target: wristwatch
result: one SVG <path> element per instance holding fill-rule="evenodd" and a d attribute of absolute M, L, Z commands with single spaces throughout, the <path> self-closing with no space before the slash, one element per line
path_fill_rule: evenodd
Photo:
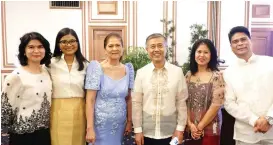
<path fill-rule="evenodd" d="M 272 127 L 273 125 L 273 117 L 267 116 L 265 118 Z"/>

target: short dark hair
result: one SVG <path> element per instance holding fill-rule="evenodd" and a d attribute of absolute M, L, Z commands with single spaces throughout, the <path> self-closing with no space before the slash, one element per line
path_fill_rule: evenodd
<path fill-rule="evenodd" d="M 24 66 L 28 65 L 28 59 L 25 54 L 25 50 L 28 43 L 32 40 L 36 40 L 40 41 L 40 42 L 43 46 L 45 50 L 45 55 L 43 59 L 41 60 L 40 64 L 45 64 L 45 66 L 49 67 L 50 63 L 51 63 L 51 59 L 52 55 L 50 48 L 50 44 L 47 39 L 44 38 L 40 33 L 36 32 L 30 32 L 25 34 L 20 38 L 19 51 L 18 58 L 21 65 Z"/>
<path fill-rule="evenodd" d="M 203 44 L 207 45 L 207 46 L 209 49 L 211 54 L 211 58 L 208 64 L 208 68 L 210 68 L 212 72 L 213 71 L 219 71 L 218 66 L 219 64 L 217 56 L 217 51 L 212 41 L 208 39 L 200 39 L 198 40 L 193 44 L 192 49 L 190 53 L 190 70 L 193 75 L 198 71 L 198 65 L 196 61 L 195 60 L 195 53 L 199 46 Z"/>
<path fill-rule="evenodd" d="M 163 35 L 159 33 L 154 33 L 150 35 L 146 38 L 146 40 L 145 44 L 147 48 L 147 44 L 149 40 L 156 38 L 163 38 L 166 46 L 167 44 L 167 38 Z"/>
<path fill-rule="evenodd" d="M 105 37 L 104 42 L 104 49 L 106 49 L 106 47 L 110 38 L 113 37 L 115 37 L 119 39 L 122 46 L 123 48 L 123 40 L 121 36 L 119 34 L 115 33 L 110 33 Z"/>
<path fill-rule="evenodd" d="M 230 43 L 231 41 L 231 39 L 235 33 L 241 32 L 245 34 L 249 37 L 250 40 L 251 38 L 250 33 L 248 29 L 249 28 L 247 28 L 243 26 L 235 26 L 237 27 L 233 27 L 230 31 L 228 35 Z"/>
<path fill-rule="evenodd" d="M 123 40 L 121 36 L 119 34 L 115 33 L 110 33 L 105 37 L 104 42 L 104 49 L 106 49 L 106 47 L 110 38 L 115 37 L 119 39 L 122 46 L 123 48 L 124 44 L 123 46 Z M 119 60 L 120 61 L 123 59 L 122 56 L 121 56 Z"/>
<path fill-rule="evenodd" d="M 71 34 L 71 35 L 75 37 L 78 44 L 78 48 L 76 52 L 75 53 L 76 58 L 79 64 L 78 72 L 79 71 L 80 71 L 84 69 L 84 63 L 82 62 L 87 62 L 86 58 L 82 55 L 81 50 L 81 49 L 78 37 L 76 33 L 73 29 L 68 28 L 65 28 L 61 29 L 58 33 L 56 37 L 54 53 L 53 52 L 53 57 L 55 57 L 59 59 L 61 58 L 61 56 L 63 53 L 60 48 L 59 45 L 60 41 L 63 36 Z"/>

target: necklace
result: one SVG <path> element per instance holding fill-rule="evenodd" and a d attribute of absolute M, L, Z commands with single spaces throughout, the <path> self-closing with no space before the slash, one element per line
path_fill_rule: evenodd
<path fill-rule="evenodd" d="M 199 76 L 197 76 L 197 79 L 196 81 L 199 85 L 201 81 L 201 80 Z"/>

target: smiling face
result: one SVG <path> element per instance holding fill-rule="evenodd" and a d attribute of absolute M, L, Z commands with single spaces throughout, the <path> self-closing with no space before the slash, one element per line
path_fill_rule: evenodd
<path fill-rule="evenodd" d="M 232 36 L 231 41 L 231 47 L 233 52 L 237 57 L 242 58 L 248 58 L 250 57 L 252 53 L 251 46 L 251 41 L 248 36 L 245 33 L 239 32 L 237 33 L 236 33 Z"/>
<path fill-rule="evenodd" d="M 161 63 L 165 61 L 166 51 L 166 46 L 165 42 L 166 43 L 163 37 L 156 37 L 158 38 L 153 38 L 149 40 L 148 40 L 147 44 L 147 48 L 146 49 L 151 60 L 152 61 L 155 63 Z"/>
<path fill-rule="evenodd" d="M 61 50 L 64 54 L 65 55 L 74 55 L 78 48 L 78 43 L 76 39 L 73 35 L 69 34 L 64 36 L 60 39 L 59 46 Z"/>
<path fill-rule="evenodd" d="M 28 62 L 40 63 L 41 61 L 45 56 L 45 49 L 41 42 L 38 40 L 30 40 L 25 49 L 25 54 L 27 58 Z"/>
<path fill-rule="evenodd" d="M 120 39 L 121 38 L 118 38 L 114 36 L 113 36 L 109 38 L 105 47 L 107 57 L 109 58 L 107 59 L 118 60 L 122 57 L 123 52 L 123 48 L 122 43 Z"/>
<path fill-rule="evenodd" d="M 200 66 L 208 66 L 209 61 L 210 63 L 211 58 L 211 54 L 210 50 L 206 44 L 200 44 L 198 48 L 196 49 L 195 54 L 195 59 L 196 63 Z"/>

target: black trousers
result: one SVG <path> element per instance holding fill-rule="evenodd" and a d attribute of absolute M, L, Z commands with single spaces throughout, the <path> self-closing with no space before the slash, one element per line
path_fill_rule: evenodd
<path fill-rule="evenodd" d="M 144 137 L 144 145 L 169 145 L 170 142 L 172 138 L 170 137 L 171 138 L 161 139 L 154 139 L 146 137 Z"/>
<path fill-rule="evenodd" d="M 18 134 L 11 133 L 10 136 L 10 144 L 8 145 L 51 145 L 50 133 L 49 129 L 39 129 L 41 130 L 37 130 L 32 133 Z"/>
<path fill-rule="evenodd" d="M 223 120 L 221 129 L 220 144 L 221 145 L 235 145 L 235 140 L 233 138 L 234 130 L 235 118 L 228 113 L 224 108 L 221 109 L 222 113 L 222 118 Z"/>

